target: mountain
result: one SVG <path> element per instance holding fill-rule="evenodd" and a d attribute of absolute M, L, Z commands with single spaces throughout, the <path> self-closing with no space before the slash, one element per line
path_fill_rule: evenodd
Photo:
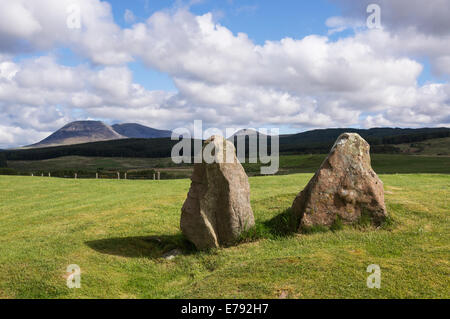
<path fill-rule="evenodd" d="M 43 140 L 35 144 L 24 147 L 25 149 L 30 148 L 38 148 L 69 145 L 112 140 L 132 138 L 157 138 L 170 137 L 172 132 L 171 131 L 159 130 L 134 123 L 118 124 L 112 126 L 112 127 L 100 121 L 75 121 L 66 125 Z"/>
<path fill-rule="evenodd" d="M 265 135 L 261 133 L 260 132 L 253 129 L 241 129 L 228 138 L 228 140 L 233 140 L 234 137 L 241 136 L 251 136 L 258 135 L 256 136 Z"/>
<path fill-rule="evenodd" d="M 75 121 L 66 125 L 38 143 L 25 147 L 28 148 L 37 148 L 85 143 L 121 139 L 126 138 L 115 131 L 109 126 L 100 121 Z"/>
<path fill-rule="evenodd" d="M 122 124 L 116 124 L 111 127 L 119 134 L 128 138 L 158 138 L 171 137 L 172 132 L 167 130 L 160 130 L 134 123 L 126 123 Z"/>
<path fill-rule="evenodd" d="M 410 129 L 388 128 L 378 128 L 366 130 L 348 128 L 344 129 L 327 129 L 310 131 L 291 135 L 280 135 L 280 154 L 309 154 L 316 153 L 327 154 L 338 136 L 343 132 L 357 132 L 371 144 L 371 153 L 403 153 L 407 151 L 411 154 L 423 149 L 428 154 L 439 154 L 444 155 L 448 153 L 448 144 L 447 140 L 450 136 L 450 128 L 432 128 Z M 153 138 L 143 139 L 125 138 L 100 142 L 54 147 L 45 147 L 26 149 L 9 150 L 3 151 L 8 160 L 40 160 L 66 156 L 128 157 L 144 157 L 155 158 L 170 157 L 172 148 L 179 141 L 173 141 L 169 138 Z M 268 150 L 272 138 L 268 136 Z"/>

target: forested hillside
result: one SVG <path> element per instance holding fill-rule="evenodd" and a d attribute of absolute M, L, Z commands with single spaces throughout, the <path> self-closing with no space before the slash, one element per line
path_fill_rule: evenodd
<path fill-rule="evenodd" d="M 395 128 L 376 128 L 367 130 L 346 128 L 341 129 L 327 129 L 310 131 L 297 134 L 280 136 L 280 153 L 293 154 L 328 153 L 337 137 L 344 132 L 357 132 L 370 143 L 372 153 L 400 153 L 401 149 L 395 146 L 395 144 L 411 143 L 438 138 L 450 137 L 450 128 L 442 128 L 403 129 Z M 9 150 L 5 152 L 8 160 L 39 160 L 65 156 L 129 157 L 152 158 L 170 157 L 172 148 L 178 142 L 167 138 L 157 138 L 153 139 L 125 139 L 81 144 L 33 149 Z M 270 137 L 268 137 L 269 147 L 270 151 Z"/>

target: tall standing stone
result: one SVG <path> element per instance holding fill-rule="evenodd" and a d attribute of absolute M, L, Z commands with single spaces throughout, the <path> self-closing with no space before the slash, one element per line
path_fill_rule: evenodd
<path fill-rule="evenodd" d="M 371 167 L 370 156 L 370 146 L 362 137 L 355 133 L 344 133 L 339 136 L 328 156 L 304 189 L 296 197 L 292 206 L 292 212 L 297 223 L 299 231 L 315 226 L 332 226 L 338 219 L 347 224 L 358 222 L 362 215 L 369 218 L 375 224 L 380 224 L 387 216 L 384 200 L 383 184 Z"/>
<path fill-rule="evenodd" d="M 254 226 L 254 218 L 250 203 L 250 188 L 247 175 L 236 157 L 234 145 L 222 137 L 215 135 L 206 141 L 203 148 L 215 149 L 211 154 L 214 159 L 213 163 L 209 160 L 195 164 L 193 173 L 191 178 L 192 182 L 187 198 L 182 208 L 180 225 L 183 233 L 198 249 L 204 249 L 230 245 L 234 244 L 242 232 Z"/>

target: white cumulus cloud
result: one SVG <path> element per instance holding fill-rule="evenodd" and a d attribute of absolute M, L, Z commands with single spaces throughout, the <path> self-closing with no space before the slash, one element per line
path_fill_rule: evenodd
<path fill-rule="evenodd" d="M 154 13 L 145 22 L 135 23 L 128 18 L 129 28 L 121 28 L 114 22 L 110 4 L 96 0 L 80 0 L 82 29 L 67 28 L 67 8 L 73 1 L 36 1 L 16 0 L 13 5 L 0 0 L 3 9 L 0 15 L 17 18 L 21 23 L 13 25 L 0 22 L 0 147 L 36 142 L 44 135 L 79 117 L 128 122 L 137 122 L 157 128 L 171 129 L 182 126 L 187 127 L 196 119 L 202 119 L 206 125 L 221 128 L 228 126 L 251 127 L 276 126 L 302 129 L 322 127 L 425 126 L 450 125 L 450 88 L 448 82 L 419 84 L 418 80 L 424 69 L 418 58 L 430 58 L 434 72 L 446 76 L 450 71 L 450 33 L 425 25 L 429 19 L 423 14 L 423 23 L 414 28 L 406 21 L 404 29 L 386 19 L 387 27 L 380 30 L 369 30 L 360 26 L 358 18 L 350 11 L 346 17 L 331 17 L 326 23 L 335 33 L 350 26 L 355 31 L 354 35 L 332 40 L 327 36 L 312 34 L 301 39 L 288 38 L 256 44 L 244 33 L 236 33 L 215 21 L 212 13 L 196 16 L 185 8 Z M 176 88 L 175 92 L 147 89 L 135 81 L 128 65 L 129 61 L 140 61 L 149 68 L 168 74 Z M 88 61 L 76 66 L 63 65 L 50 51 L 61 46 L 70 48 Z M 47 55 L 16 61 L 16 54 L 47 49 Z M 387 2 L 382 2 L 382 14 L 386 10 Z"/>

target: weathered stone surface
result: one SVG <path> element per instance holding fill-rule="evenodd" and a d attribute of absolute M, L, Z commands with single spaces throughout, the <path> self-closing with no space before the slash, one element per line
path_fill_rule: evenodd
<path fill-rule="evenodd" d="M 330 153 L 314 176 L 303 190 L 296 197 L 292 206 L 292 212 L 298 224 L 298 232 L 314 226 L 331 226 L 338 219 L 347 224 L 358 222 L 362 215 L 369 217 L 374 224 L 380 224 L 387 216 L 384 200 L 383 184 L 371 167 L 369 150 L 370 146 L 362 137 L 355 133 L 344 133 L 339 136 Z"/>
<path fill-rule="evenodd" d="M 254 226 L 254 218 L 250 203 L 250 188 L 247 175 L 236 157 L 234 145 L 222 137 L 216 135 L 206 141 L 204 147 L 215 147 L 214 155 L 215 163 L 207 163 L 204 158 L 203 163 L 195 164 L 191 179 L 192 183 L 187 198 L 182 208 L 180 225 L 183 233 L 198 249 L 202 249 L 232 245 L 242 232 Z M 223 159 L 228 157 L 228 161 L 217 159 Z"/>

